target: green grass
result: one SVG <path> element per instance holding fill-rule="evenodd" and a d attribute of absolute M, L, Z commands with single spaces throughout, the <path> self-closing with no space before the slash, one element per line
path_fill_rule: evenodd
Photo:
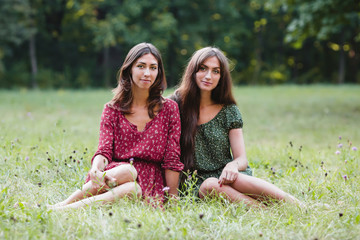
<path fill-rule="evenodd" d="M 155 209 L 142 203 L 124 199 L 107 206 L 95 206 L 71 211 L 55 212 L 47 210 L 44 206 L 62 200 L 82 185 L 85 176 L 90 167 L 90 160 L 97 147 L 99 123 L 103 106 L 112 96 L 110 90 L 68 91 L 0 91 L 0 238 L 11 239 L 360 239 L 360 186 L 359 167 L 360 151 L 351 150 L 353 146 L 360 147 L 360 86 L 279 86 L 275 87 L 237 87 L 234 92 L 244 119 L 244 131 L 248 158 L 256 176 L 271 182 L 297 197 L 307 205 L 304 209 L 285 204 L 275 204 L 263 210 L 248 209 L 242 205 L 232 204 L 224 200 L 220 201 L 209 200 L 205 202 L 186 197 L 177 204 L 166 206 L 165 210 Z M 24 201 L 41 207 L 22 206 L 15 208 L 13 204 Z M 316 205 L 316 203 L 330 204 L 330 209 Z M 338 148 L 339 143 L 343 144 L 343 148 Z M 343 175 L 347 175 L 348 180 L 344 180 Z M 341 153 L 336 155 L 338 149 Z"/>

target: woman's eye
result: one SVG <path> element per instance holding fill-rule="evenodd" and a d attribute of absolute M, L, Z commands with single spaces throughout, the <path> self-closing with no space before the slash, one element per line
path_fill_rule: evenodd
<path fill-rule="evenodd" d="M 214 70 L 213 72 L 217 74 L 221 73 L 220 72 L 219 70 Z"/>
<path fill-rule="evenodd" d="M 151 67 L 152 70 L 157 70 L 157 67 Z"/>
<path fill-rule="evenodd" d="M 199 70 L 201 71 L 205 71 L 206 70 L 205 67 L 200 67 Z"/>
<path fill-rule="evenodd" d="M 136 67 L 140 68 L 144 68 L 144 66 L 143 65 L 139 65 Z"/>

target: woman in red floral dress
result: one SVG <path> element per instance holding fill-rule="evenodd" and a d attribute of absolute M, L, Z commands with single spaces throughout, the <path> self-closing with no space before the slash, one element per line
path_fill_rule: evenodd
<path fill-rule="evenodd" d="M 95 202 L 107 203 L 123 197 L 137 195 L 138 197 L 164 199 L 164 188 L 171 195 L 177 195 L 179 172 L 183 169 L 183 165 L 180 161 L 180 120 L 178 106 L 173 100 L 162 98 L 161 94 L 166 87 L 165 75 L 160 52 L 150 43 L 140 43 L 130 50 L 119 72 L 118 85 L 113 91 L 114 95 L 113 99 L 105 105 L 101 118 L 99 142 L 98 149 L 92 159 L 92 166 L 85 183 L 81 190 L 77 190 L 65 200 L 49 207 L 55 209 L 76 208 L 88 205 Z"/>

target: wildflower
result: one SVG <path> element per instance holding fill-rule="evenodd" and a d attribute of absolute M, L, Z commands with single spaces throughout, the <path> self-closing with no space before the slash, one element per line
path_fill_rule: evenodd
<path fill-rule="evenodd" d="M 338 148 L 342 148 L 343 144 L 341 142 L 339 145 L 338 143 Z"/>
<path fill-rule="evenodd" d="M 110 218 L 113 214 L 112 212 L 109 212 L 109 213 Z"/>
<path fill-rule="evenodd" d="M 29 156 L 26 156 L 25 159 L 25 161 L 28 161 L 29 160 Z"/>
<path fill-rule="evenodd" d="M 134 158 L 130 158 L 129 161 L 130 164 L 133 164 L 134 160 Z"/>
<path fill-rule="evenodd" d="M 357 151 L 358 150 L 357 147 L 353 146 L 355 147 L 352 147 L 353 152 L 354 151 Z"/>
<path fill-rule="evenodd" d="M 342 152 L 339 151 L 336 151 L 335 154 L 338 155 Z"/>
<path fill-rule="evenodd" d="M 200 212 L 199 217 L 201 220 L 204 216 L 204 214 L 202 213 L 201 214 Z"/>
<path fill-rule="evenodd" d="M 339 213 L 339 217 L 342 217 L 343 215 L 343 213 Z"/>
<path fill-rule="evenodd" d="M 262 237 L 263 235 L 263 233 L 261 232 L 259 232 L 259 237 Z"/>
<path fill-rule="evenodd" d="M 345 181 L 349 179 L 348 178 L 347 175 L 344 175 L 343 177 Z"/>
<path fill-rule="evenodd" d="M 341 138 L 343 137 L 339 136 L 339 140 L 343 139 Z"/>
<path fill-rule="evenodd" d="M 167 186 L 163 188 L 162 191 L 166 192 L 169 191 L 170 187 Z"/>
<path fill-rule="evenodd" d="M 347 160 L 344 161 L 346 165 L 347 161 Z"/>

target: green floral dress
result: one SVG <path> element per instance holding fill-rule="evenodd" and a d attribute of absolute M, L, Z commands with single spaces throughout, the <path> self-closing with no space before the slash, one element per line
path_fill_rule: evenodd
<path fill-rule="evenodd" d="M 197 131 L 195 139 L 195 168 L 197 171 L 197 175 L 198 179 L 196 183 L 198 189 L 204 180 L 210 177 L 219 178 L 225 165 L 233 160 L 231 152 L 229 137 L 229 130 L 237 128 L 243 128 L 243 123 L 239 108 L 234 104 L 223 107 L 217 115 L 213 119 L 206 123 L 199 125 Z M 248 175 L 252 175 L 252 169 L 248 166 L 246 170 L 240 172 Z"/>

